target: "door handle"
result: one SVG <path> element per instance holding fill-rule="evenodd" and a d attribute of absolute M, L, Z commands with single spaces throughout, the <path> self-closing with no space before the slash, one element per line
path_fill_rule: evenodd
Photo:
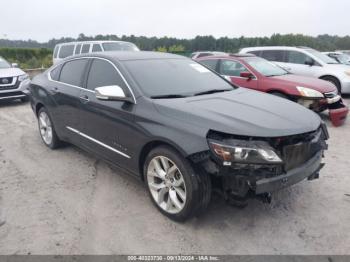
<path fill-rule="evenodd" d="M 80 99 L 86 102 L 90 101 L 88 96 L 87 95 L 83 95 L 79 97 L 81 98 Z"/>

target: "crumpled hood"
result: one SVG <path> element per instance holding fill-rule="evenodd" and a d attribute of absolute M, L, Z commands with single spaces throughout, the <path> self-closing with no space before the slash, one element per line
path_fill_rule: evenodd
<path fill-rule="evenodd" d="M 336 87 L 331 83 L 327 81 L 319 79 L 291 74 L 286 74 L 288 75 L 277 76 L 269 78 L 270 81 L 276 80 L 280 83 L 279 81 L 281 80 L 285 81 L 285 84 L 288 84 L 295 88 L 296 86 L 300 86 L 314 89 L 322 93 L 324 93 L 336 91 Z"/>
<path fill-rule="evenodd" d="M 7 77 L 12 77 L 21 75 L 25 74 L 25 72 L 18 68 L 6 68 L 4 69 L 0 69 L 0 78 Z"/>
<path fill-rule="evenodd" d="M 233 91 L 186 98 L 172 99 L 165 99 L 153 100 L 158 111 L 169 118 L 169 121 L 184 121 L 197 127 L 201 127 L 203 131 L 214 130 L 226 133 L 245 136 L 266 137 L 276 137 L 292 135 L 314 131 L 320 126 L 321 121 L 318 115 L 298 104 L 275 96 L 243 88 L 239 88 Z"/>

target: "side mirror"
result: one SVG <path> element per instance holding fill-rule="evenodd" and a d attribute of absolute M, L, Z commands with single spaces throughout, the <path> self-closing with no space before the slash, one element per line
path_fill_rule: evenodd
<path fill-rule="evenodd" d="M 240 75 L 240 77 L 245 78 L 247 78 L 249 80 L 254 78 L 254 75 L 252 73 L 248 72 L 241 72 Z"/>
<path fill-rule="evenodd" d="M 313 66 L 315 63 L 315 61 L 313 59 L 309 58 L 305 61 L 305 65 Z"/>
<path fill-rule="evenodd" d="M 112 86 L 104 86 L 96 88 L 95 91 L 96 98 L 102 100 L 121 101 L 127 101 L 131 100 L 127 97 L 126 96 L 123 90 L 120 86 L 114 85 Z"/>
<path fill-rule="evenodd" d="M 14 68 L 18 68 L 18 64 L 17 63 L 13 63 L 10 65 Z"/>

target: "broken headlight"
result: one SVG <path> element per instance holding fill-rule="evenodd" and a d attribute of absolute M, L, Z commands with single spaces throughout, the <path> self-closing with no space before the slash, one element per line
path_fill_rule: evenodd
<path fill-rule="evenodd" d="M 273 148 L 264 142 L 250 142 L 246 141 L 242 143 L 241 142 L 235 143 L 226 144 L 213 140 L 208 140 L 211 151 L 222 161 L 223 165 L 230 166 L 232 162 L 236 163 L 251 164 L 281 164 L 283 161 L 273 149 Z"/>

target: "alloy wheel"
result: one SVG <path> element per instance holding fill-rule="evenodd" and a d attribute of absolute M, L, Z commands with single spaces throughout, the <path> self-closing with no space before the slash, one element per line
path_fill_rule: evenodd
<path fill-rule="evenodd" d="M 44 141 L 47 145 L 50 145 L 52 142 L 53 134 L 51 122 L 47 113 L 43 111 L 39 115 L 39 119 L 38 117 L 39 123 L 39 127 L 41 136 Z"/>
<path fill-rule="evenodd" d="M 176 214 L 180 212 L 184 207 L 186 203 L 186 190 L 185 181 L 181 172 L 175 163 L 166 157 L 162 156 L 155 156 L 150 162 L 147 169 L 147 176 L 148 186 L 150 190 L 152 196 L 155 201 L 160 208 L 167 212 L 172 214 Z"/>

